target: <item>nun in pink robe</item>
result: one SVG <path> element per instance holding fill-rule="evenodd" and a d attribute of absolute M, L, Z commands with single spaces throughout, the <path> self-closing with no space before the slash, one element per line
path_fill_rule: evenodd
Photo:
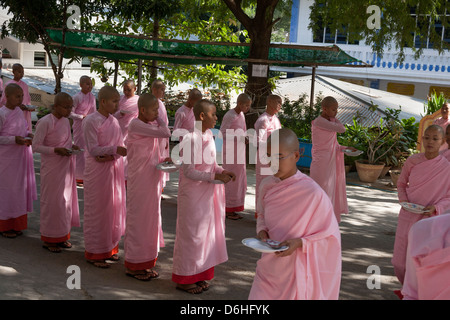
<path fill-rule="evenodd" d="M 123 138 L 125 142 L 127 141 L 129 124 L 133 119 L 137 118 L 139 112 L 137 104 L 138 102 L 139 96 L 135 95 L 129 98 L 128 99 L 124 94 L 119 101 L 119 109 L 114 115 L 117 119 L 120 127 L 122 131 Z"/>
<path fill-rule="evenodd" d="M 450 119 L 447 118 L 447 119 L 441 117 L 433 121 L 433 124 L 435 124 L 439 126 L 443 129 L 444 129 L 444 133 L 447 129 L 447 127 L 450 123 Z M 448 145 L 446 141 L 444 141 L 444 142 L 440 148 L 438 149 L 441 151 L 448 149 Z"/>
<path fill-rule="evenodd" d="M 444 157 L 449 161 L 450 161 L 450 149 L 448 149 L 440 151 L 440 154 Z"/>
<path fill-rule="evenodd" d="M 193 111 L 193 108 L 190 108 L 183 104 L 180 108 L 178 108 L 175 114 L 174 130 L 179 129 L 184 129 L 188 131 L 188 132 L 192 132 L 194 131 L 195 119 Z M 180 142 L 181 140 L 182 136 L 181 138 L 180 136 Z"/>
<path fill-rule="evenodd" d="M 445 214 L 422 220 L 414 224 L 409 233 L 405 278 L 402 290 L 403 300 L 450 300 L 450 214 Z"/>
<path fill-rule="evenodd" d="M 75 156 L 63 156 L 59 155 L 54 152 L 54 148 L 72 148 L 72 138 L 70 124 L 68 118 L 62 117 L 59 119 L 52 114 L 49 114 L 40 119 L 36 125 L 36 132 L 33 141 L 33 151 L 41 154 L 41 165 L 40 174 L 41 182 L 40 205 L 40 224 L 41 240 L 45 242 L 54 243 L 60 243 L 69 240 L 71 227 L 80 227 L 78 199 L 75 176 Z"/>
<path fill-rule="evenodd" d="M 344 155 L 342 151 L 347 147 L 338 144 L 336 134 L 345 132 L 345 126 L 337 119 L 332 117 L 329 121 L 320 115 L 319 117 L 312 121 L 312 161 L 310 167 L 310 177 L 319 184 L 330 198 L 332 203 L 337 221 L 341 222 L 341 214 L 348 214 L 348 209 L 346 187 L 346 181 L 344 159 Z"/>
<path fill-rule="evenodd" d="M 131 270 L 142 270 L 154 268 L 160 247 L 164 247 L 161 214 L 162 172 L 155 167 L 165 159 L 160 156 L 158 139 L 170 137 L 171 132 L 163 120 L 157 118 L 157 124 L 152 123 L 146 123 L 139 119 L 133 119 L 130 123 L 128 133 L 127 153 L 128 163 L 127 205 L 126 228 L 124 241 L 125 257 L 125 267 Z"/>
<path fill-rule="evenodd" d="M 245 197 L 247 189 L 246 160 L 246 145 L 245 143 L 246 127 L 245 117 L 243 112 L 237 113 L 234 109 L 230 109 L 223 117 L 220 129 L 223 139 L 223 163 L 222 167 L 226 170 L 235 173 L 236 177 L 236 181 L 231 181 L 225 184 L 226 212 L 239 212 L 244 210 L 245 201 Z M 227 130 L 231 130 L 231 134 L 227 134 Z"/>
<path fill-rule="evenodd" d="M 12 230 L 17 231 L 23 230 L 27 228 L 27 212 L 33 212 L 33 201 L 37 199 L 37 194 L 32 149 L 24 145 L 15 144 L 15 136 L 27 137 L 30 133 L 27 122 L 21 109 L 17 107 L 12 110 L 4 106 L 0 108 L 0 212 L 0 232 Z"/>
<path fill-rule="evenodd" d="M 331 202 L 323 190 L 309 177 L 298 171 L 294 176 L 281 180 L 274 176 L 267 177 L 261 182 L 257 208 L 258 213 L 257 224 L 257 233 L 263 230 L 267 231 L 270 239 L 282 242 L 291 239 L 302 238 L 302 246 L 289 256 L 279 257 L 272 253 L 263 253 L 257 264 L 255 276 L 249 296 L 249 300 L 338 300 L 341 276 L 341 241 L 339 228 L 335 218 Z"/>
<path fill-rule="evenodd" d="M 134 95 L 128 99 L 124 94 L 119 101 L 119 109 L 114 115 L 117 119 L 122 131 L 123 138 L 125 145 L 127 145 L 128 129 L 130 122 L 138 116 L 138 107 L 137 105 L 139 97 L 138 95 Z M 125 174 L 125 178 L 127 181 L 127 174 L 128 168 L 127 157 L 123 157 L 124 166 Z"/>
<path fill-rule="evenodd" d="M 12 84 L 16 84 L 20 86 L 22 88 L 23 92 L 23 99 L 22 104 L 26 106 L 31 105 L 31 97 L 29 93 L 28 85 L 23 81 L 21 80 L 17 81 L 13 79 L 12 79 L 5 85 Z M 32 129 L 32 124 L 31 111 L 29 110 L 22 110 L 28 126 L 28 129 L 31 133 Z M 0 107 L 4 106 L 6 102 L 6 96 L 3 94 L 0 100 Z"/>
<path fill-rule="evenodd" d="M 80 147 L 80 149 L 85 149 L 86 146 L 83 134 L 82 127 L 82 123 L 87 115 L 94 113 L 96 110 L 96 99 L 92 92 L 89 92 L 86 94 L 80 91 L 73 96 L 73 110 L 69 117 L 74 120 L 72 126 L 74 144 Z M 83 179 L 85 163 L 85 157 L 83 153 L 79 153 L 81 154 L 76 155 L 76 180 L 82 181 Z"/>
<path fill-rule="evenodd" d="M 83 132 L 86 143 L 84 181 L 84 225 L 85 257 L 89 260 L 100 260 L 107 259 L 118 252 L 118 244 L 125 231 L 126 201 L 124 170 L 122 157 L 116 154 L 117 146 L 124 146 L 121 129 L 116 118 L 110 114 L 107 118 L 97 111 L 83 119 Z M 103 162 L 96 161 L 96 156 L 113 155 L 115 160 Z"/>
<path fill-rule="evenodd" d="M 403 167 L 397 183 L 398 196 L 399 200 L 405 200 L 408 202 L 425 206 L 434 205 L 436 209 L 435 215 L 440 215 L 445 213 L 450 210 L 450 164 L 447 159 L 440 155 L 430 160 L 426 158 L 424 153 L 411 155 L 406 161 Z M 403 285 L 406 266 L 406 257 L 408 245 L 408 234 L 412 226 L 417 222 L 428 217 L 427 216 L 407 211 L 402 207 L 399 213 L 392 262 L 396 276 Z"/>
<path fill-rule="evenodd" d="M 261 114 L 255 123 L 254 127 L 256 132 L 257 142 L 258 149 L 255 161 L 255 177 L 256 181 L 255 188 L 255 208 L 259 192 L 259 186 L 261 182 L 266 176 L 261 174 L 261 170 L 264 168 L 268 168 L 271 166 L 263 162 L 260 158 L 266 156 L 266 143 L 267 139 L 273 131 L 277 130 L 281 128 L 281 124 L 276 114 L 271 115 L 265 112 Z"/>
<path fill-rule="evenodd" d="M 159 138 L 160 146 L 160 154 L 163 159 L 170 157 L 169 142 L 169 138 Z M 158 100 L 158 106 L 159 104 L 158 112 L 159 116 L 164 122 L 168 127 L 168 123 L 169 124 L 166 107 L 165 106 L 163 102 L 159 99 Z M 162 187 L 164 188 L 166 184 L 167 181 L 169 181 L 170 177 L 169 173 L 165 172 L 163 174 L 163 183 Z"/>
<path fill-rule="evenodd" d="M 183 145 L 191 145 L 190 159 L 186 161 L 187 149 L 183 147 L 183 164 L 180 171 L 178 194 L 176 234 L 173 257 L 173 267 L 172 280 L 179 284 L 189 284 L 212 279 L 214 275 L 214 267 L 228 260 L 225 237 L 225 197 L 223 185 L 211 183 L 214 179 L 216 173 L 223 173 L 223 168 L 217 165 L 215 144 L 211 130 L 206 130 L 203 134 L 197 130 L 183 137 Z M 200 162 L 197 157 L 202 157 Z"/>

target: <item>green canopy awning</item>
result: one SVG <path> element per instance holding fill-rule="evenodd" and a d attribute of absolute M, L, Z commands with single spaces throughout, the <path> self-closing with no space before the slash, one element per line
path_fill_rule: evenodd
<path fill-rule="evenodd" d="M 308 46 L 271 44 L 268 59 L 264 60 L 248 59 L 250 45 L 246 43 L 219 43 L 211 42 L 158 39 L 134 35 L 125 35 L 102 32 L 75 30 L 66 30 L 63 41 L 63 30 L 50 28 L 47 31 L 52 40 L 51 45 L 56 46 L 65 46 L 77 55 L 107 58 L 113 60 L 131 60 L 135 59 L 164 61 L 176 64 L 209 64 L 246 65 L 250 62 L 280 66 L 336 66 L 359 67 L 371 67 L 365 63 L 347 54 L 335 45 L 326 47 L 318 46 Z"/>

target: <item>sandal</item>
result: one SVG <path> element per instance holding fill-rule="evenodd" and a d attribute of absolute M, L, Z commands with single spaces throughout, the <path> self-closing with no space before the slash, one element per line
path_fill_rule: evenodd
<path fill-rule="evenodd" d="M 104 259 L 106 260 L 116 262 L 120 260 L 120 258 L 117 254 L 113 254 L 111 257 Z"/>
<path fill-rule="evenodd" d="M 44 243 L 43 245 L 43 249 L 44 248 L 53 253 L 58 253 L 62 252 L 62 250 L 57 244 L 51 243 Z"/>
<path fill-rule="evenodd" d="M 6 238 L 15 238 L 19 235 L 13 230 L 9 230 L 7 231 L 1 232 L 1 235 Z"/>
<path fill-rule="evenodd" d="M 143 272 L 139 272 L 135 273 L 129 272 L 127 270 L 126 275 L 141 281 L 150 281 L 152 278 L 152 274 L 144 270 Z"/>
<path fill-rule="evenodd" d="M 95 266 L 96 267 L 106 269 L 106 268 L 110 268 L 110 264 L 105 261 L 106 260 L 87 260 L 87 262 Z"/>
<path fill-rule="evenodd" d="M 63 241 L 65 242 L 58 243 L 57 245 L 62 248 L 68 248 L 66 249 L 72 248 L 72 244 L 68 241 Z"/>
<path fill-rule="evenodd" d="M 238 220 L 244 218 L 235 212 L 229 212 L 227 213 L 226 214 L 226 218 L 230 219 L 231 220 Z"/>
<path fill-rule="evenodd" d="M 199 294 L 203 292 L 204 291 L 202 287 L 195 284 L 191 284 L 196 286 L 192 287 L 180 287 L 180 285 L 178 285 L 177 284 L 176 289 L 179 290 L 192 294 Z M 188 285 L 183 285 L 186 286 Z"/>
<path fill-rule="evenodd" d="M 197 285 L 201 287 L 203 291 L 205 291 L 209 290 L 210 285 L 209 284 L 208 282 L 204 281 L 199 281 L 195 283 L 197 284 Z"/>

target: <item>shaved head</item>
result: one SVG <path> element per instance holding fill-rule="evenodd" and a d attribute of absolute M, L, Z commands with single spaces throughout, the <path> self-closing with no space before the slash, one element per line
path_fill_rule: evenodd
<path fill-rule="evenodd" d="M 5 96 L 9 96 L 11 94 L 15 93 L 17 89 L 23 91 L 23 89 L 17 84 L 13 83 L 9 83 L 5 88 L 4 92 Z"/>
<path fill-rule="evenodd" d="M 123 82 L 123 86 L 130 86 L 132 88 L 136 88 L 135 82 L 132 80 L 126 80 Z"/>
<path fill-rule="evenodd" d="M 200 115 L 202 112 L 205 113 L 215 106 L 213 102 L 207 99 L 203 99 L 199 101 L 198 101 L 193 108 L 193 112 L 196 120 L 200 120 Z"/>
<path fill-rule="evenodd" d="M 271 133 L 271 134 L 268 139 L 268 144 L 272 145 L 272 143 L 278 144 L 280 150 L 285 150 L 290 152 L 295 151 L 299 151 L 299 141 L 297 136 L 291 129 L 285 128 L 281 128 Z"/>
<path fill-rule="evenodd" d="M 80 84 L 87 83 L 85 82 L 89 83 L 93 81 L 92 80 L 89 76 L 86 75 L 84 75 L 80 77 L 79 82 Z"/>
<path fill-rule="evenodd" d="M 425 129 L 424 134 L 431 131 L 437 131 L 443 138 L 445 135 L 444 129 L 441 126 L 434 124 L 426 128 L 426 131 Z"/>
<path fill-rule="evenodd" d="M 201 99 L 203 95 L 202 94 L 200 90 L 196 88 L 195 88 L 191 90 L 190 91 L 188 97 L 190 99 Z"/>
<path fill-rule="evenodd" d="M 62 105 L 71 100 L 72 100 L 72 98 L 68 93 L 62 92 L 60 92 L 56 94 L 54 100 L 54 105 Z"/>
<path fill-rule="evenodd" d="M 111 99 L 116 96 L 120 96 L 120 95 L 116 88 L 115 88 L 111 86 L 105 86 L 101 88 L 98 94 L 98 99 L 101 100 L 107 100 Z"/>
<path fill-rule="evenodd" d="M 324 98 L 321 103 L 322 108 L 328 108 L 332 106 L 334 106 L 338 104 L 337 100 L 333 97 L 332 96 L 328 96 Z"/>
<path fill-rule="evenodd" d="M 154 95 L 149 93 L 142 94 L 144 95 L 139 96 L 138 103 L 138 107 L 139 109 L 143 107 L 143 108 L 147 108 L 153 105 L 158 104 L 158 100 Z"/>

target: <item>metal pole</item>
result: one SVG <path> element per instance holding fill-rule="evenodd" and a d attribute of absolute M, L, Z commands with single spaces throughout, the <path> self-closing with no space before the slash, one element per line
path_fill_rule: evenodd
<path fill-rule="evenodd" d="M 314 101 L 315 78 L 316 72 L 316 66 L 313 66 L 312 69 L 311 87 L 310 102 L 310 106 L 311 110 L 313 109 Z"/>
<path fill-rule="evenodd" d="M 142 84 L 141 86 L 142 80 L 142 61 L 140 58 L 138 61 L 138 85 L 137 94 L 139 95 L 141 94 Z"/>

